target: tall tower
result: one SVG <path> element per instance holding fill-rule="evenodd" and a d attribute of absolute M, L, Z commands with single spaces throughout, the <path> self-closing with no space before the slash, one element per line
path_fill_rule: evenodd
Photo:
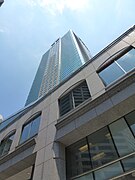
<path fill-rule="evenodd" d="M 91 57 L 89 50 L 79 37 L 77 37 L 73 31 L 69 30 L 62 38 L 58 38 L 51 46 L 51 47 L 43 56 L 37 72 L 33 83 L 29 94 L 25 105 L 27 105 L 42 96 L 46 94 L 52 89 L 69 76 L 80 67 L 88 61 Z"/>

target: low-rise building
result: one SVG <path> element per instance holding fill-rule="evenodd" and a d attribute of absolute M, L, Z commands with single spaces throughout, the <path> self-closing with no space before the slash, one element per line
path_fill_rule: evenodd
<path fill-rule="evenodd" d="M 7 119 L 1 123 L 0 128 L 0 180 L 76 180 L 100 180 L 111 179 L 124 180 L 135 179 L 135 26 L 133 26 L 95 56 L 88 62 L 81 67 L 68 78 L 44 96 Z"/>

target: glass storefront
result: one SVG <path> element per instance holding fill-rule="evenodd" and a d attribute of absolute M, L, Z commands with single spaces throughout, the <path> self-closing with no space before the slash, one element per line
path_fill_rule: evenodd
<path fill-rule="evenodd" d="M 88 136 L 88 140 L 90 149 L 91 159 L 93 168 L 95 168 L 103 165 L 113 160 L 118 158 L 115 148 L 110 135 L 109 131 L 106 127 L 102 129 L 93 134 Z"/>
<path fill-rule="evenodd" d="M 90 156 L 88 148 L 88 145 L 86 139 L 82 139 L 82 140 L 70 146 L 67 150 L 66 155 L 69 163 L 67 163 L 67 171 L 68 177 L 75 176 L 79 174 L 81 174 L 85 172 L 90 170 L 91 168 Z"/>
<path fill-rule="evenodd" d="M 67 179 L 84 180 L 107 180 L 122 174 L 125 172 L 135 169 L 135 136 L 134 138 L 135 130 L 135 110 L 127 115 L 105 127 L 92 134 L 77 142 L 71 145 L 66 148 L 66 157 Z"/>
<path fill-rule="evenodd" d="M 131 153 L 135 151 L 135 140 L 125 120 L 123 118 L 111 124 L 109 127 L 111 131 L 115 144 L 117 148 L 117 150 L 120 156 L 123 156 L 127 154 Z"/>
<path fill-rule="evenodd" d="M 94 172 L 95 176 L 95 180 L 106 180 L 104 179 L 108 180 L 108 179 L 118 175 L 124 172 L 123 171 L 121 164 L 119 163 L 121 162 L 116 162 L 118 163 L 115 163 L 109 166 L 103 168 Z"/>

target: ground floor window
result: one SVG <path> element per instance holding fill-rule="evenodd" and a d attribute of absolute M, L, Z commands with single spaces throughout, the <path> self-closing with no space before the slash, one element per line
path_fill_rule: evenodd
<path fill-rule="evenodd" d="M 111 178 L 122 174 L 131 170 L 135 168 L 135 138 L 134 133 L 135 135 L 135 110 L 127 115 L 105 127 L 94 133 L 71 145 L 66 148 L 66 159 L 67 179 L 86 180 L 103 180 Z"/>

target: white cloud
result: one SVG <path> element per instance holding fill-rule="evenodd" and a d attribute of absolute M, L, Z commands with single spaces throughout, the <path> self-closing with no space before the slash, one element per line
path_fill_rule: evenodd
<path fill-rule="evenodd" d="M 86 9 L 89 5 L 90 0 L 26 0 L 29 5 L 34 6 L 38 5 L 48 11 L 52 14 L 58 14 L 56 13 L 62 14 L 65 9 L 68 9 L 72 11 L 82 11 Z"/>

